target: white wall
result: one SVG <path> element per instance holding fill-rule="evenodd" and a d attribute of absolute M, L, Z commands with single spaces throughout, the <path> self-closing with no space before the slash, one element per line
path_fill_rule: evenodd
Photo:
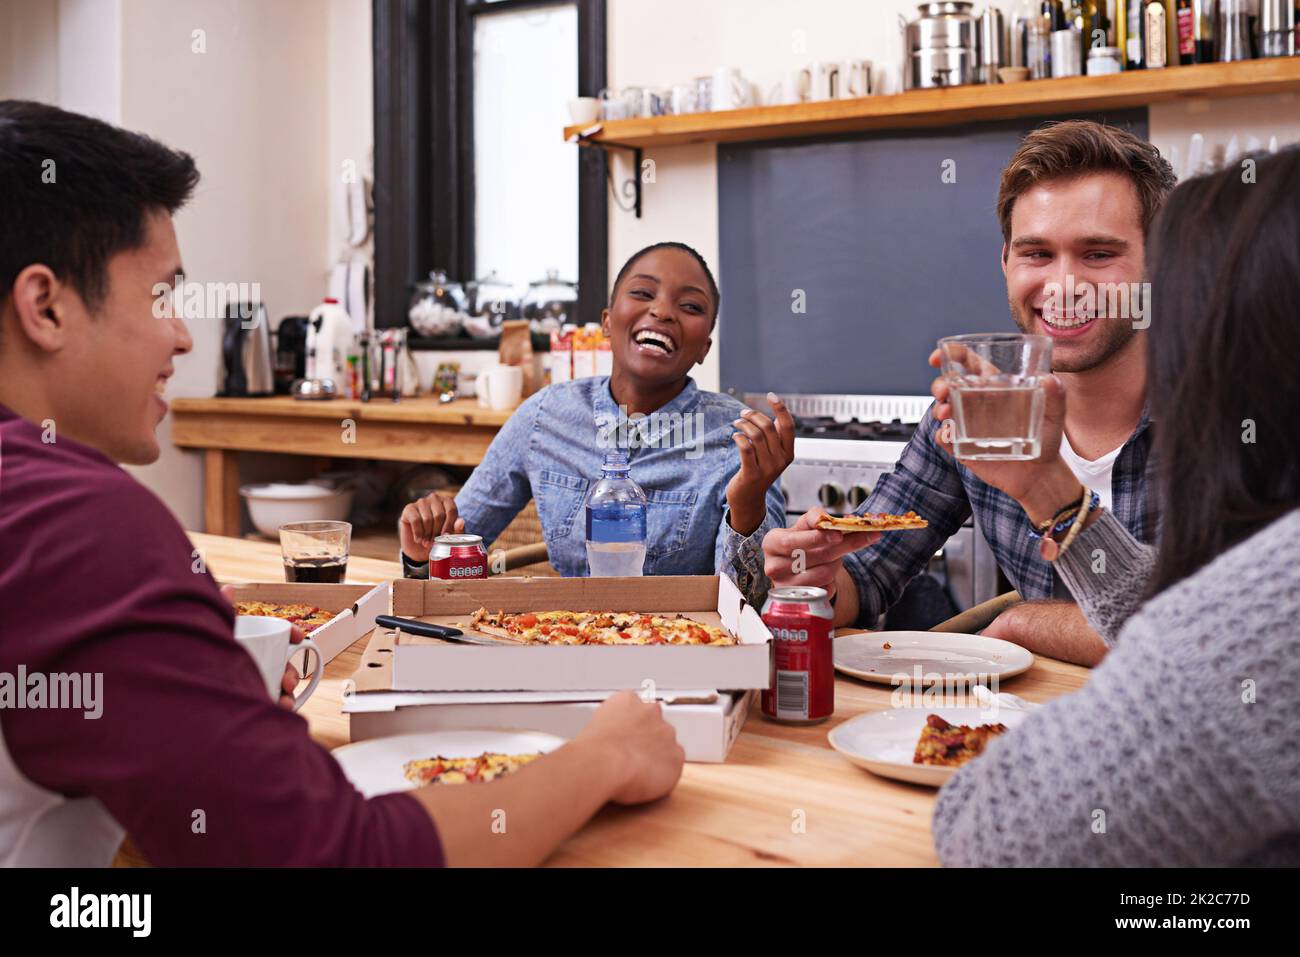
<path fill-rule="evenodd" d="M 57 42 L 59 0 L 0 0 L 0 97 L 51 102 L 58 96 L 58 65 L 55 59 L 46 55 L 46 51 Z"/>
<path fill-rule="evenodd" d="M 887 93 L 901 89 L 902 43 L 898 16 L 916 17 L 915 0 L 632 0 L 609 0 L 608 83 L 612 88 L 639 85 L 668 86 L 710 73 L 720 65 L 737 66 L 765 94 L 787 70 L 817 60 L 869 59 L 888 76 Z M 653 149 L 645 154 L 655 161 L 655 182 L 644 184 L 643 219 L 638 220 L 611 204 L 609 246 L 611 280 L 630 253 L 651 242 L 670 239 L 694 245 L 716 269 L 718 249 L 716 147 L 712 144 Z M 1283 144 L 1300 140 L 1300 103 L 1292 93 L 1267 96 L 1158 104 L 1150 108 L 1150 137 L 1165 154 L 1176 145 L 1185 159 L 1190 133 L 1201 131 L 1212 148 L 1239 132 L 1243 146 L 1251 134 L 1266 144 L 1272 134 Z M 719 388 L 717 347 L 695 374 L 702 388 Z M 626 161 L 619 158 L 615 171 L 617 185 L 631 174 Z M 1009 0 L 999 4 L 1006 15 L 1013 8 Z M 720 322 L 728 322 L 725 301 Z"/>

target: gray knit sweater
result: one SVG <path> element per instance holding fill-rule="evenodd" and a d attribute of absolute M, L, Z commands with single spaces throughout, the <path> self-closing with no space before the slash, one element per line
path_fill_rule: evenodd
<path fill-rule="evenodd" d="M 948 866 L 1204 866 L 1300 864 L 1300 509 L 1285 516 L 1136 610 L 1152 568 L 1152 550 L 1135 542 L 1113 517 L 1103 513 L 1057 564 L 1090 621 L 1113 647 L 1082 690 L 1050 702 L 959 772 L 939 793 L 932 830 L 940 860 Z"/>

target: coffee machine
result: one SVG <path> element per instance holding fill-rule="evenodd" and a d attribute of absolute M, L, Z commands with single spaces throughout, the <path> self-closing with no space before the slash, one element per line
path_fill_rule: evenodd
<path fill-rule="evenodd" d="M 239 302 L 227 304 L 223 325 L 221 390 L 218 394 L 225 397 L 248 397 L 273 395 L 274 389 L 272 357 L 267 311 L 262 303 Z"/>

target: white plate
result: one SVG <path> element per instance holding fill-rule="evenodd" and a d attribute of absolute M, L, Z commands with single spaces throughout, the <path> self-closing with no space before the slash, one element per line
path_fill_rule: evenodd
<path fill-rule="evenodd" d="M 530 731 L 464 730 L 415 733 L 369 740 L 339 747 L 332 752 L 351 782 L 367 797 L 414 789 L 415 785 L 404 777 L 403 768 L 406 762 L 438 756 L 449 757 L 474 757 L 486 752 L 510 754 L 547 753 L 566 743 L 564 739 L 551 734 Z"/>
<path fill-rule="evenodd" d="M 836 638 L 833 645 L 833 659 L 836 670 L 864 680 L 894 685 L 893 676 L 903 674 L 910 683 L 919 665 L 924 685 L 937 680 L 995 676 L 1004 679 L 1023 673 L 1033 665 L 1034 657 L 1027 649 L 1004 640 L 976 635 L 907 631 L 857 633 Z"/>
<path fill-rule="evenodd" d="M 940 787 L 954 775 L 959 768 L 914 764 L 913 758 L 922 727 L 930 714 L 936 714 L 953 724 L 976 725 L 1000 722 L 1012 730 L 1029 716 L 1026 712 L 1000 708 L 995 713 L 978 708 L 936 708 L 899 708 L 865 714 L 838 725 L 827 734 L 830 745 L 855 764 L 879 775 L 911 783 Z"/>

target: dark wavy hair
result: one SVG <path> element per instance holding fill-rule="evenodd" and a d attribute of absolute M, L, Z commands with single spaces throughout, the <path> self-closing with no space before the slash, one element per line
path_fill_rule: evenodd
<path fill-rule="evenodd" d="M 686 253 L 696 261 L 705 274 L 713 302 L 711 319 L 716 324 L 720 303 L 720 293 L 718 285 L 704 257 L 694 248 L 681 242 L 665 241 L 646 246 L 634 254 L 627 260 L 618 273 L 611 291 L 611 300 L 616 296 L 618 288 L 634 264 L 647 254 L 660 250 L 670 249 Z"/>
<path fill-rule="evenodd" d="M 1300 147 L 1253 158 L 1253 177 L 1246 164 L 1185 182 L 1174 191 L 1151 228 L 1147 246 L 1153 308 L 1148 338 L 1150 403 L 1163 518 L 1152 594 L 1160 592 L 1193 574 L 1225 551 L 1300 505 L 1300 429 L 1293 418 L 1300 405 L 1300 377 L 1295 369 L 1300 352 Z"/>
<path fill-rule="evenodd" d="M 200 177 L 190 155 L 171 149 L 150 138 L 83 115 L 32 101 L 2 100 L 0 110 L 0 306 L 8 299 L 18 274 L 29 265 L 41 263 L 78 291 L 89 309 L 96 311 L 107 293 L 107 263 L 115 254 L 140 247 L 145 240 L 146 215 L 158 209 L 172 214 L 188 200 Z"/>

